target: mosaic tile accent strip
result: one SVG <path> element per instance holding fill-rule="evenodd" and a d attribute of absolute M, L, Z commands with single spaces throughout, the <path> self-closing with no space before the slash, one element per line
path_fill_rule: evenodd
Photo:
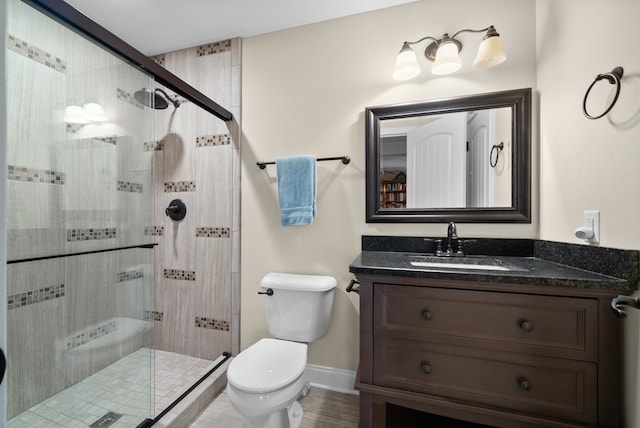
<path fill-rule="evenodd" d="M 117 137 L 115 136 L 111 136 L 113 137 L 94 137 L 95 140 L 101 141 L 105 143 L 110 144 L 117 145 Z"/>
<path fill-rule="evenodd" d="M 196 185 L 194 181 L 180 181 L 176 182 L 164 182 L 164 190 L 166 193 L 175 192 L 194 192 L 196 189 Z"/>
<path fill-rule="evenodd" d="M 144 235 L 147 236 L 163 236 L 164 232 L 164 227 L 162 226 L 146 226 L 144 231 Z"/>
<path fill-rule="evenodd" d="M 196 227 L 196 237 L 219 238 L 229 238 L 230 234 L 230 229 L 227 227 Z"/>
<path fill-rule="evenodd" d="M 195 281 L 195 275 L 196 275 L 195 271 L 190 271 L 174 269 L 164 269 L 164 278 L 167 279 L 184 280 L 191 281 Z"/>
<path fill-rule="evenodd" d="M 211 318 L 201 317 L 195 317 L 195 326 L 201 328 L 212 329 L 224 331 L 229 331 L 229 321 L 216 320 Z"/>
<path fill-rule="evenodd" d="M 66 126 L 66 131 L 67 133 L 71 133 L 73 134 L 78 132 L 86 125 L 84 124 L 77 124 L 67 123 Z"/>
<path fill-rule="evenodd" d="M 201 136 L 196 138 L 196 147 L 216 146 L 221 145 L 227 145 L 231 143 L 231 139 L 230 134 L 218 134 L 220 135 L 215 135 Z"/>
<path fill-rule="evenodd" d="M 151 141 L 147 142 L 143 142 L 143 151 L 147 152 L 154 151 L 160 151 L 164 150 L 164 142 L 162 141 Z"/>
<path fill-rule="evenodd" d="M 133 96 L 133 94 L 129 93 L 129 92 L 119 88 L 117 88 L 117 99 L 135 106 L 142 109 L 144 108 L 144 105 L 137 101 Z"/>
<path fill-rule="evenodd" d="M 63 59 L 57 57 L 12 35 L 8 35 L 8 49 L 12 50 L 17 53 L 33 60 L 52 69 L 61 73 L 66 73 L 67 66 L 67 62 Z"/>
<path fill-rule="evenodd" d="M 130 270 L 122 272 L 117 273 L 117 282 L 120 283 L 137 279 L 145 277 L 144 276 L 144 270 L 142 269 L 137 269 L 133 270 Z"/>
<path fill-rule="evenodd" d="M 117 191 L 131 192 L 138 193 L 143 193 L 143 184 L 139 183 L 135 183 L 122 181 L 118 181 L 117 184 Z"/>
<path fill-rule="evenodd" d="M 101 325 L 90 330 L 85 331 L 78 334 L 68 339 L 66 345 L 66 350 L 71 350 L 111 333 L 116 332 L 116 321 L 111 321 L 111 322 Z"/>
<path fill-rule="evenodd" d="M 166 57 L 166 55 L 164 54 L 159 54 L 161 55 L 152 56 L 151 59 L 158 64 L 158 65 L 163 66 L 165 65 Z"/>
<path fill-rule="evenodd" d="M 65 184 L 65 174 L 61 172 L 30 168 L 8 165 L 8 179 L 11 180 L 40 183 L 53 184 Z"/>
<path fill-rule="evenodd" d="M 144 314 L 145 320 L 149 321 L 150 320 L 162 322 L 163 320 L 163 316 L 164 316 L 163 312 L 155 311 L 145 311 Z"/>
<path fill-rule="evenodd" d="M 63 283 L 59 285 L 50 286 L 39 289 L 23 292 L 7 296 L 8 309 L 13 309 L 58 298 L 65 296 L 65 287 Z"/>
<path fill-rule="evenodd" d="M 82 241 L 92 240 L 111 239 L 116 239 L 116 228 L 99 228 L 91 229 L 67 229 L 67 242 Z"/>
<path fill-rule="evenodd" d="M 199 57 L 206 55 L 214 54 L 223 52 L 231 50 L 231 40 L 226 40 L 222 41 L 208 44 L 199 46 L 196 49 L 196 56 Z"/>

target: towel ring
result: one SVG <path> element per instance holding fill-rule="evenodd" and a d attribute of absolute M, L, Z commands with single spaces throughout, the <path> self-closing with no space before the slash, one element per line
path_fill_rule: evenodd
<path fill-rule="evenodd" d="M 598 119 L 606 115 L 613 107 L 617 101 L 620 92 L 621 84 L 621 80 L 624 71 L 622 67 L 616 67 L 610 72 L 597 75 L 595 79 L 591 84 L 588 89 L 585 95 L 583 102 L 583 111 L 585 116 L 590 119 Z M 593 116 L 588 113 L 586 106 L 588 97 L 590 92 L 597 82 L 604 79 L 605 79 L 611 84 L 616 84 L 616 92 L 613 100 L 611 103 L 603 113 L 597 116 Z"/>
<path fill-rule="evenodd" d="M 501 144 L 493 145 L 491 150 L 490 153 L 490 163 L 491 167 L 495 168 L 498 162 L 499 155 L 500 153 L 504 148 L 504 144 L 503 142 L 499 143 Z M 494 149 L 496 154 L 495 157 L 495 162 L 493 161 L 493 157 Z"/>

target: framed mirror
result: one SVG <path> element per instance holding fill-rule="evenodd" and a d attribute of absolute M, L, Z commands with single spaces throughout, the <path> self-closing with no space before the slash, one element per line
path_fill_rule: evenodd
<path fill-rule="evenodd" d="M 531 223 L 531 88 L 505 91 L 412 103 L 365 108 L 366 134 L 366 222 L 492 222 Z"/>

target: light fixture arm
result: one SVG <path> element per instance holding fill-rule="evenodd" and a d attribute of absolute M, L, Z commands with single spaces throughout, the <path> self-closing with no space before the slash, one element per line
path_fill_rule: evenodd
<path fill-rule="evenodd" d="M 478 30 L 468 29 L 463 29 L 456 32 L 451 38 L 454 39 L 460 34 L 466 32 L 478 33 L 487 32 L 487 33 L 483 39 L 486 38 L 494 36 L 499 36 L 499 35 L 492 24 L 488 27 L 483 29 Z"/>

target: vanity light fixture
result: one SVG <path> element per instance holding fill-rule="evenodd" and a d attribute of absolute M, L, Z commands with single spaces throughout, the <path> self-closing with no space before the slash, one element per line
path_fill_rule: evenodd
<path fill-rule="evenodd" d="M 431 70 L 433 74 L 439 75 L 450 74 L 460 69 L 462 64 L 459 55 L 463 45 L 456 37 L 460 34 L 466 32 L 479 33 L 486 32 L 480 45 L 473 66 L 478 69 L 484 69 L 501 63 L 507 58 L 502 46 L 502 39 L 492 24 L 491 26 L 480 30 L 463 29 L 450 36 L 446 33 L 439 39 L 429 36 L 424 37 L 414 42 L 404 42 L 396 61 L 396 65 L 393 75 L 394 80 L 408 80 L 417 76 L 420 72 L 420 67 L 417 62 L 415 53 L 410 46 L 426 40 L 432 41 L 426 48 L 424 53 L 427 59 L 433 62 Z"/>

